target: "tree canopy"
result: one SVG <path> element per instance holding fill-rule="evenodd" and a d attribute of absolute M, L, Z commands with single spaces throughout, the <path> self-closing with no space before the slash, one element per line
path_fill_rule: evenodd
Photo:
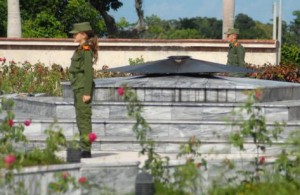
<path fill-rule="evenodd" d="M 177 39 L 195 39 L 199 38 L 212 39 L 222 39 L 222 20 L 214 18 L 203 17 L 183 18 L 168 20 L 164 20 L 155 15 L 145 17 L 146 30 L 139 32 L 134 31 L 137 24 L 128 22 L 125 17 L 117 21 L 107 13 L 111 10 L 117 11 L 122 8 L 123 3 L 128 3 L 120 0 L 29 0 L 20 0 L 20 8 L 21 12 L 23 37 L 68 37 L 73 23 L 85 21 L 89 21 L 96 34 L 101 37 L 104 36 L 122 38 Z M 235 27 L 240 29 L 240 39 L 272 39 L 272 24 L 265 24 L 254 20 L 246 14 L 238 14 L 235 18 Z M 283 21 L 283 43 L 300 45 L 300 9 L 293 12 L 295 19 L 288 24 Z M 7 0 L 0 0 L 0 16 L 2 19 L 0 22 L 0 36 L 5 38 L 7 27 Z"/>

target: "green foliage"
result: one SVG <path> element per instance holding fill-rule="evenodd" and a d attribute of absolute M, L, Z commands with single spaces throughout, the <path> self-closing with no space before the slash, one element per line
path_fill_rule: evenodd
<path fill-rule="evenodd" d="M 281 51 L 281 60 L 282 64 L 291 64 L 296 65 L 300 67 L 300 46 L 294 45 L 283 45 Z"/>
<path fill-rule="evenodd" d="M 299 180 L 300 172 L 300 132 L 299 130 L 295 130 L 290 134 L 288 138 L 288 142 L 285 144 L 287 145 L 286 149 L 283 149 L 281 153 L 276 160 L 276 165 L 275 167 L 277 172 L 281 173 L 280 176 L 281 179 L 284 179 L 290 182 L 297 184 L 298 189 L 300 189 L 300 184 Z"/>
<path fill-rule="evenodd" d="M 56 95 L 56 96 L 61 94 L 61 89 L 60 80 L 68 80 L 68 73 L 64 71 L 60 65 L 53 64 L 51 68 L 45 67 L 45 65 L 41 63 L 37 63 L 33 65 L 27 62 L 17 64 L 12 61 L 7 64 L 3 64 L 0 70 L 0 90 L 6 93 L 46 93 L 50 95 Z"/>
<path fill-rule="evenodd" d="M 136 23 L 129 24 L 124 17 L 116 24 L 114 18 L 107 13 L 111 10 L 116 11 L 123 6 L 123 2 L 119 0 L 108 0 L 102 1 L 92 0 L 88 1 L 82 0 L 54 0 L 50 1 L 44 0 L 20 0 L 20 8 L 23 27 L 24 37 L 66 37 L 74 22 L 90 21 L 93 28 L 97 35 L 101 36 L 108 35 L 108 32 L 114 32 L 114 27 L 121 33 L 112 35 L 115 37 L 137 38 L 139 37 L 143 38 L 186 39 L 206 38 L 213 39 L 220 39 L 222 36 L 222 21 L 215 18 L 201 17 L 185 18 L 177 20 L 162 20 L 157 16 L 146 16 L 145 21 L 148 27 L 146 31 L 138 35 L 134 30 Z M 272 39 L 272 25 L 268 23 L 264 24 L 254 20 L 246 14 L 238 14 L 235 19 L 235 26 L 241 30 L 240 38 L 245 39 Z M 299 30 L 300 22 L 300 11 L 296 9 L 292 14 L 296 17 L 289 25 L 283 20 L 283 43 L 290 44 L 295 44 L 299 46 L 300 34 Z M 3 20 L 0 23 L 0 37 L 6 37 L 7 15 L 7 0 L 2 0 L 0 3 L 0 16 Z"/>
<path fill-rule="evenodd" d="M 271 137 L 276 138 L 281 133 L 282 129 L 277 125 L 272 131 L 267 129 L 266 120 L 264 114 L 261 110 L 261 108 L 254 105 L 260 99 L 262 95 L 262 90 L 256 90 L 254 91 L 247 91 L 247 99 L 244 105 L 238 113 L 234 111 L 232 112 L 234 121 L 232 121 L 234 125 L 238 125 L 240 129 L 236 132 L 235 132 L 230 135 L 230 140 L 234 145 L 242 150 L 244 149 L 244 138 L 252 138 L 253 142 L 257 147 L 258 150 L 260 147 L 267 144 L 270 145 L 272 144 Z M 243 110 L 247 114 L 246 119 L 242 114 L 244 113 Z"/>
<path fill-rule="evenodd" d="M 285 195 L 298 194 L 299 192 L 299 186 L 296 185 L 298 184 L 287 182 L 289 181 L 272 181 L 268 182 L 250 183 L 246 183 L 236 186 L 230 187 L 230 186 L 222 188 L 217 188 L 209 192 L 210 195 L 226 195 L 233 194 L 254 195 L 264 195 L 268 194 L 277 195 Z"/>
<path fill-rule="evenodd" d="M 44 0 L 40 1 L 35 0 L 31 1 L 20 0 L 21 15 L 23 22 L 22 29 L 23 27 L 23 37 L 42 37 L 57 38 L 66 37 L 70 34 L 68 33 L 72 28 L 73 23 L 85 21 L 89 21 L 93 29 L 97 35 L 102 35 L 106 33 L 104 22 L 99 12 L 88 2 L 84 0 L 76 0 L 64 1 L 58 0 L 48 1 Z"/>
<path fill-rule="evenodd" d="M 133 59 L 134 58 L 129 58 L 129 65 L 135 65 L 144 63 L 144 59 L 142 55 L 140 57 Z"/>
<path fill-rule="evenodd" d="M 243 108 L 238 113 L 247 113 L 247 119 L 237 125 L 241 128 L 230 136 L 233 145 L 243 149 L 245 139 L 251 138 L 256 147 L 256 156 L 254 159 L 254 164 L 250 163 L 249 166 L 254 166 L 253 171 L 243 171 L 245 170 L 236 171 L 235 176 L 228 180 L 228 182 L 225 186 L 217 185 L 210 189 L 208 194 L 216 195 L 237 194 L 253 195 L 276 194 L 280 195 L 283 194 L 298 194 L 300 187 L 299 177 L 300 169 L 300 162 L 296 154 L 299 152 L 292 153 L 299 150 L 299 130 L 290 135 L 295 145 L 293 152 L 288 154 L 285 150 L 290 150 L 290 142 L 288 142 L 285 148 L 279 156 L 277 156 L 275 164 L 265 165 L 265 157 L 266 145 L 271 144 L 273 139 L 277 139 L 283 130 L 282 127 L 284 124 L 275 123 L 275 129 L 266 129 L 266 124 L 265 119 L 260 110 L 253 104 L 261 99 L 263 91 L 259 90 L 247 92 L 248 97 Z M 231 183 L 232 179 L 241 178 L 241 173 L 244 177 L 235 183 Z"/>
<path fill-rule="evenodd" d="M 289 45 L 297 45 L 295 46 L 300 47 L 300 14 L 300 10 L 295 10 L 293 13 L 293 14 L 295 17 L 296 18 L 292 21 L 291 21 L 290 25 L 288 25 L 286 30 L 284 31 L 283 36 L 283 43 Z"/>
<path fill-rule="evenodd" d="M 283 64 L 282 65 L 278 65 L 274 66 L 275 65 L 254 66 L 249 65 L 248 68 L 255 70 L 255 72 L 250 74 L 249 77 L 254 78 L 260 79 L 271 80 L 282 81 L 299 83 L 300 81 L 300 72 L 298 66 L 295 65 Z"/>
<path fill-rule="evenodd" d="M 198 30 L 194 29 L 177 29 L 173 30 L 170 30 L 163 36 L 160 38 L 169 39 L 191 39 L 204 38 L 204 37 Z"/>
<path fill-rule="evenodd" d="M 143 33 L 143 38 L 148 38 L 171 39 L 186 39 L 209 38 L 221 38 L 222 34 L 221 33 L 222 25 L 221 21 L 214 18 L 200 18 L 202 17 L 188 18 L 180 19 L 179 21 L 175 20 L 161 20 L 157 15 L 153 15 L 144 19 L 148 27 L 147 31 Z"/>
<path fill-rule="evenodd" d="M 222 37 L 222 21 L 215 18 L 211 18 L 203 17 L 205 18 L 199 17 L 195 17 L 191 18 L 187 18 L 181 19 L 179 21 L 179 29 L 182 30 L 187 30 L 192 29 L 197 31 L 198 32 L 197 36 L 193 37 L 194 38 L 202 38 L 221 39 Z"/>
<path fill-rule="evenodd" d="M 1 102 L 0 113 L 1 115 L 2 110 L 6 110 L 7 115 L 0 124 L 0 157 L 4 160 L 0 160 L 0 167 L 1 171 L 0 178 L 0 188 L 7 190 L 8 194 L 24 195 L 28 194 L 25 188 L 24 183 L 20 178 L 15 179 L 14 177 L 16 168 L 19 172 L 23 167 L 30 166 L 61 164 L 66 162 L 60 158 L 55 154 L 59 151 L 66 147 L 68 143 L 62 129 L 54 123 L 47 129 L 45 130 L 46 138 L 46 146 L 43 148 L 38 148 L 26 149 L 27 140 L 24 134 L 24 125 L 29 127 L 31 121 L 26 120 L 24 124 L 18 123 L 17 125 L 14 119 L 14 115 L 12 111 L 14 106 L 14 103 L 12 99 L 6 99 L 2 98 Z M 59 172 L 54 175 L 55 181 L 49 183 L 48 188 L 50 194 L 64 193 L 81 188 L 85 189 L 98 188 L 100 187 L 96 184 L 91 183 L 84 177 L 77 179 L 66 172 Z"/>
<path fill-rule="evenodd" d="M 53 193 L 65 193 L 69 191 L 70 189 L 73 190 L 79 189 L 79 187 L 77 183 L 76 178 L 72 176 L 67 172 L 58 172 L 54 174 L 54 176 L 55 182 L 50 182 L 48 185 L 48 189 L 50 194 Z"/>
<path fill-rule="evenodd" d="M 14 143 L 24 143 L 28 142 L 24 134 L 24 126 L 21 124 L 14 124 L 14 117 L 15 117 L 13 112 L 14 102 L 10 99 L 1 98 L 1 114 L 3 108 L 6 110 L 6 116 L 0 125 L 0 155 L 4 155 L 17 152 L 14 146 Z"/>
<path fill-rule="evenodd" d="M 117 26 L 119 30 L 123 31 L 124 30 L 130 26 L 130 24 L 126 19 L 125 17 L 121 17 L 119 21 L 117 22 Z"/>
<path fill-rule="evenodd" d="M 0 26 L 0 37 L 6 37 L 7 33 L 7 1 L 5 0 L 1 0 L 0 3 L 0 19 L 1 17 Z"/>
<path fill-rule="evenodd" d="M 256 106 L 255 107 L 255 103 L 261 99 L 263 91 L 258 89 L 253 91 L 247 91 L 247 99 L 244 105 L 239 112 L 234 111 L 232 112 L 233 116 L 234 116 L 232 120 L 233 124 L 239 126 L 239 130 L 231 134 L 229 138 L 232 144 L 242 150 L 244 150 L 244 139 L 251 138 L 256 146 L 258 152 L 262 147 L 265 148 L 265 145 L 272 145 L 272 138 L 277 139 L 279 134 L 283 131 L 282 127 L 284 124 L 275 123 L 275 128 L 271 130 L 267 129 L 266 120 L 265 116 L 260 107 Z M 246 116 L 242 116 L 245 112 Z"/>
<path fill-rule="evenodd" d="M 84 0 L 70 0 L 66 6 L 64 12 L 63 11 L 64 14 L 60 21 L 64 24 L 67 35 L 72 28 L 74 23 L 76 23 L 84 21 L 89 21 L 95 33 L 99 35 L 100 34 L 102 35 L 106 33 L 106 30 L 104 22 L 99 12 L 88 2 Z"/>
<path fill-rule="evenodd" d="M 24 21 L 23 25 L 22 26 L 23 30 L 22 32 L 22 36 L 26 38 L 37 38 L 41 37 L 46 38 L 53 38 L 51 37 L 62 38 L 67 37 L 67 34 L 63 32 L 63 26 L 60 21 L 57 20 L 53 15 L 49 15 L 49 13 L 43 11 L 38 14 L 37 14 L 36 18 L 29 20 Z"/>
<path fill-rule="evenodd" d="M 64 162 L 56 156 L 55 152 L 61 149 L 65 145 L 66 141 L 61 129 L 57 130 L 53 130 L 55 126 L 51 126 L 48 130 L 45 131 L 47 135 L 46 143 L 46 147 L 43 149 L 39 148 L 35 148 L 32 150 L 26 151 L 23 149 L 18 148 L 18 145 L 27 143 L 27 139 L 24 133 L 24 124 L 15 124 L 14 115 L 12 111 L 14 104 L 13 100 L 9 99 L 2 99 L 2 106 L 6 111 L 7 115 L 3 121 L 0 126 L 0 136 L 1 134 L 0 143 L 0 151 L 3 156 L 13 154 L 16 156 L 17 162 L 15 165 L 15 167 L 29 166 L 38 164 L 39 165 L 58 164 Z M 29 121 L 26 125 L 30 125 Z M 3 167 L 4 166 L 2 161 L 1 163 Z"/>
<path fill-rule="evenodd" d="M 100 189 L 100 186 L 94 183 L 92 183 L 85 177 L 81 177 L 77 179 L 73 176 L 71 175 L 67 172 L 56 172 L 54 176 L 55 181 L 49 183 L 48 186 L 48 193 L 51 194 L 64 194 L 68 192 L 68 194 L 73 191 L 80 189 L 82 190 L 87 189 L 91 190 L 89 189 L 95 188 Z M 103 188 L 105 187 L 101 188 L 102 191 L 107 190 Z M 109 194 L 108 192 L 104 194 Z"/>
<path fill-rule="evenodd" d="M 138 142 L 140 143 L 141 149 L 140 153 L 147 156 L 143 169 L 147 172 L 150 172 L 154 179 L 156 194 L 161 194 L 165 195 L 170 194 L 196 194 L 201 191 L 201 185 L 200 172 L 199 168 L 202 166 L 206 169 L 206 162 L 203 158 L 200 162 L 197 162 L 197 158 L 202 155 L 197 151 L 200 146 L 200 141 L 196 137 L 192 137 L 187 143 L 181 145 L 180 150 L 177 157 L 179 158 L 186 157 L 186 161 L 184 165 L 175 167 L 174 173 L 170 175 L 169 168 L 169 157 L 161 157 L 155 150 L 155 144 L 153 140 L 147 137 L 147 133 L 151 132 L 151 128 L 143 117 L 142 114 L 142 106 L 138 98 L 136 93 L 125 85 L 118 89 L 118 94 L 123 97 L 124 101 L 128 103 L 127 107 L 128 115 L 136 120 L 136 122 L 133 126 L 133 131 L 135 134 Z"/>
<path fill-rule="evenodd" d="M 255 21 L 247 15 L 241 13 L 237 15 L 235 19 L 235 27 L 239 29 L 240 31 L 239 38 L 244 39 L 271 39 L 272 37 L 272 33 L 270 33 L 270 29 L 272 29 L 272 26 L 268 24 L 267 23 L 264 27 L 261 23 Z"/>
<path fill-rule="evenodd" d="M 0 94 L 17 93 L 26 93 L 30 95 L 37 93 L 45 93 L 48 95 L 60 96 L 62 94 L 61 81 L 69 81 L 69 72 L 68 68 L 64 69 L 59 64 L 54 64 L 50 67 L 46 67 L 43 63 L 30 64 L 29 62 L 17 63 L 12 61 L 10 62 L 2 62 L 0 69 Z M 108 68 L 108 66 L 103 66 L 102 70 L 94 70 L 94 78 L 115 77 L 129 76 L 130 74 L 121 73 L 105 72 L 104 70 Z M 142 62 L 142 57 L 135 60 Z"/>

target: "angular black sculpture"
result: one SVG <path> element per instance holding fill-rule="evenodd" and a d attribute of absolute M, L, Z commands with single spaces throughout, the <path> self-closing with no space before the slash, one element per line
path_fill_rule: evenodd
<path fill-rule="evenodd" d="M 120 67 L 107 69 L 106 71 L 114 72 L 129 73 L 137 73 L 149 75 L 150 74 L 193 74 L 197 73 L 201 74 L 201 73 L 205 74 L 212 73 L 250 73 L 254 71 L 246 68 L 228 65 L 217 63 L 207 61 L 199 60 L 194 59 L 189 56 L 171 56 L 167 59 L 161 60 L 148 62 L 143 64 L 136 65 L 132 65 Z"/>

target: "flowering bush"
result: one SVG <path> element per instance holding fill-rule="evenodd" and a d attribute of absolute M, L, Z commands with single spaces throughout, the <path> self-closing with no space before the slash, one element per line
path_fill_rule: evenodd
<path fill-rule="evenodd" d="M 214 187 L 208 193 L 214 195 L 225 194 L 243 194 L 247 195 L 254 194 L 260 195 L 271 194 L 298 194 L 300 187 L 299 177 L 300 177 L 300 147 L 299 141 L 300 135 L 299 130 L 294 131 L 290 136 L 290 140 L 284 144 L 282 152 L 279 156 L 270 156 L 276 159 L 275 163 L 269 163 L 267 164 L 269 156 L 265 154 L 267 145 L 271 145 L 273 139 L 277 139 L 280 134 L 283 130 L 282 128 L 285 124 L 276 122 L 273 129 L 267 129 L 265 118 L 261 111 L 255 104 L 261 96 L 261 90 L 256 90 L 247 92 L 248 98 L 244 106 L 240 112 L 244 110 L 248 113 L 248 118 L 241 120 L 237 123 L 235 125 L 239 126 L 239 130 L 231 134 L 230 138 L 233 145 L 243 150 L 244 148 L 244 139 L 252 138 L 253 142 L 256 147 L 256 156 L 253 161 L 247 165 L 247 169 L 254 165 L 253 171 L 241 170 L 236 170 L 234 175 L 228 179 L 226 185 L 223 183 L 219 184 L 215 183 Z M 228 159 L 226 164 L 229 165 L 231 170 L 235 167 Z M 232 113 L 240 118 L 240 113 L 236 113 Z"/>
<path fill-rule="evenodd" d="M 128 103 L 127 107 L 128 115 L 136 120 L 136 122 L 133 127 L 133 131 L 141 147 L 140 153 L 147 156 L 143 169 L 147 172 L 150 172 L 154 179 L 155 186 L 157 194 L 197 194 L 201 189 L 201 184 L 199 168 L 203 167 L 206 168 L 206 161 L 202 158 L 200 162 L 196 161 L 201 154 L 197 152 L 200 145 L 200 141 L 196 137 L 192 137 L 186 144 L 182 144 L 177 158 L 186 157 L 186 161 L 183 166 L 179 166 L 175 168 L 174 174 L 171 175 L 168 169 L 169 165 L 169 157 L 163 157 L 155 151 L 155 144 L 153 140 L 147 137 L 147 133 L 151 132 L 151 128 L 143 117 L 142 114 L 142 105 L 138 99 L 137 94 L 125 85 L 118 88 L 117 91 L 118 95 L 122 97 L 124 101 Z"/>
<path fill-rule="evenodd" d="M 62 94 L 61 81 L 69 81 L 69 72 L 68 68 L 64 69 L 59 64 L 54 64 L 50 67 L 46 67 L 43 63 L 30 64 L 30 63 L 26 61 L 22 63 L 18 63 L 14 61 L 7 62 L 6 57 L 0 57 L 0 93 L 27 93 L 31 94 L 38 93 L 45 93 L 49 95 L 59 96 Z M 109 68 L 107 65 L 103 65 L 102 70 L 94 70 L 94 78 L 115 77 L 129 76 L 131 74 L 120 73 L 106 72 L 105 70 Z"/>
<path fill-rule="evenodd" d="M 68 76 L 67 72 L 63 71 L 63 69 L 58 65 L 54 64 L 51 68 L 45 67 L 45 65 L 41 63 L 37 63 L 33 65 L 27 62 L 21 63 L 17 63 L 13 61 L 8 62 L 8 65 L 4 60 L 0 69 L 0 89 L 6 93 L 46 93 L 50 95 L 60 95 L 61 91 L 60 80 L 66 80 Z"/>
<path fill-rule="evenodd" d="M 18 169 L 19 170 L 26 166 L 58 164 L 62 164 L 66 162 L 55 154 L 69 145 L 61 129 L 53 124 L 47 129 L 45 131 L 47 135 L 46 144 L 46 148 L 33 148 L 29 150 L 25 150 L 24 147 L 19 147 L 19 145 L 23 146 L 27 144 L 26 136 L 23 134 L 24 130 L 24 126 L 30 126 L 31 122 L 31 119 L 27 119 L 21 123 L 16 123 L 14 120 L 14 115 L 12 111 L 14 104 L 13 100 L 9 99 L 2 99 L 2 106 L 0 109 L 1 114 L 3 106 L 6 109 L 7 115 L 0 125 L 0 160 L 0 169 L 4 169 L 0 175 L 0 186 L 2 186 L 2 179 L 4 178 L 4 183 L 7 187 L 15 192 L 18 190 L 24 193 L 25 192 L 22 186 L 22 181 L 15 185 L 13 170 Z M 81 177 L 77 179 L 66 172 L 60 172 L 55 174 L 56 181 L 49 183 L 49 192 L 65 192 L 80 188 L 88 188 L 97 187 L 97 185 L 89 183 L 86 177 Z M 87 137 L 91 143 L 97 140 L 97 136 L 95 133 L 90 133 Z M 79 148 L 78 140 L 76 142 Z"/>
<path fill-rule="evenodd" d="M 214 195 L 231 194 L 256 194 L 260 195 L 269 194 L 297 194 L 300 189 L 300 184 L 299 180 L 300 174 L 300 131 L 294 132 L 291 136 L 294 149 L 288 153 L 285 148 L 280 156 L 277 157 L 276 163 L 267 169 L 268 156 L 265 154 L 267 145 L 271 145 L 273 139 L 277 139 L 282 130 L 283 123 L 275 122 L 275 128 L 271 129 L 267 129 L 266 120 L 261 109 L 254 104 L 262 98 L 262 90 L 247 91 L 248 98 L 241 110 L 233 112 L 232 123 L 240 129 L 233 132 L 230 136 L 230 143 L 244 151 L 244 139 L 252 138 L 254 144 L 256 148 L 256 157 L 247 167 L 254 166 L 254 171 L 240 170 L 236 170 L 234 174 L 230 173 L 228 177 L 227 181 L 214 181 L 212 188 L 207 191 L 203 191 L 201 177 L 199 170 L 202 166 L 206 171 L 207 162 L 203 159 L 199 160 L 200 153 L 198 153 L 198 148 L 201 143 L 195 136 L 191 137 L 187 143 L 181 145 L 178 153 L 178 157 L 186 157 L 185 165 L 176 167 L 173 174 L 170 174 L 167 169 L 169 162 L 168 158 L 162 158 L 159 154 L 154 151 L 154 143 L 151 139 L 147 138 L 147 134 L 151 129 L 141 114 L 142 110 L 142 106 L 139 101 L 136 94 L 125 85 L 117 89 L 117 93 L 128 103 L 127 107 L 128 115 L 136 119 L 136 124 L 132 127 L 141 146 L 141 153 L 147 155 L 147 159 L 144 165 L 143 169 L 151 173 L 154 178 L 156 194 L 210 194 Z M 225 172 L 221 175 L 225 175 L 226 171 L 235 170 L 235 163 L 226 158 L 223 162 Z M 247 118 L 243 118 L 244 110 L 247 114 Z"/>
<path fill-rule="evenodd" d="M 247 67 L 256 71 L 256 72 L 249 74 L 249 77 L 254 78 L 260 79 L 271 80 L 282 81 L 299 83 L 300 81 L 300 71 L 299 66 L 293 65 L 275 65 L 277 66 L 271 65 L 269 64 L 268 66 L 267 64 L 263 66 L 258 66 L 250 65 Z"/>
<path fill-rule="evenodd" d="M 80 178 L 76 179 L 76 177 L 72 176 L 67 172 L 59 172 L 54 175 L 55 181 L 49 183 L 48 186 L 49 193 L 64 193 L 77 190 L 78 189 L 84 189 L 99 188 L 99 186 L 95 184 L 90 182 L 86 177 L 82 176 Z"/>

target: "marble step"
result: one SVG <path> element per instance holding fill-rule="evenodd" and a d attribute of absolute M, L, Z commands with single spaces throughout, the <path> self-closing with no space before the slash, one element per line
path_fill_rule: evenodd
<path fill-rule="evenodd" d="M 200 138 L 201 144 L 198 151 L 202 154 L 221 154 L 250 155 L 254 155 L 258 152 L 265 155 L 276 155 L 280 153 L 283 148 L 287 149 L 289 147 L 282 141 L 273 141 L 273 145 L 266 145 L 266 152 L 257 151 L 257 147 L 251 139 L 246 140 L 244 144 L 244 150 L 242 151 L 235 147 L 226 139 L 217 138 L 213 139 L 202 139 Z M 92 148 L 93 151 L 107 151 L 116 152 L 121 151 L 134 152 L 138 152 L 142 149 L 139 143 L 134 137 L 100 137 L 93 143 Z M 178 153 L 180 146 L 188 143 L 188 138 L 173 138 L 171 139 L 157 138 L 153 140 L 155 144 L 155 151 L 161 153 L 167 153 L 171 154 Z M 25 147 L 30 150 L 30 148 L 38 147 L 45 148 L 45 136 L 33 137 L 28 136 L 29 143 Z"/>
<path fill-rule="evenodd" d="M 181 102 L 143 102 L 143 115 L 146 120 L 169 120 L 173 121 L 182 120 L 180 121 L 189 120 L 210 120 L 223 121 L 227 118 L 232 118 L 231 112 L 234 110 L 239 111 L 244 104 L 240 103 L 203 103 Z M 38 114 L 42 116 L 62 118 L 75 118 L 75 111 L 73 105 L 73 101 L 71 98 L 55 97 L 15 97 L 14 100 L 16 104 L 15 110 L 25 113 L 31 113 Z M 255 104 L 260 107 L 268 121 L 285 121 L 300 120 L 300 100 L 288 100 L 286 101 L 268 102 Z M 93 118 L 98 119 L 117 120 L 128 119 L 126 106 L 126 102 L 103 102 L 95 101 L 93 104 Z M 247 116 L 245 112 L 242 115 Z"/>
<path fill-rule="evenodd" d="M 123 77 L 119 77 L 95 79 L 96 88 L 95 86 L 94 100 L 99 101 L 120 101 L 120 98 L 117 93 L 117 88 L 125 84 L 133 89 L 138 95 L 140 101 L 145 102 L 217 102 L 229 102 L 233 103 L 240 102 L 245 102 L 247 95 L 245 94 L 245 90 L 253 90 L 258 88 L 262 90 L 261 102 L 267 102 L 287 100 L 296 100 L 300 99 L 300 85 L 295 83 L 275 81 L 255 79 L 248 78 L 226 77 L 217 76 L 209 77 L 178 75 L 162 75 L 160 76 L 143 76 Z M 69 82 L 62 82 L 63 93 L 63 97 L 70 98 L 74 96 Z"/>
<path fill-rule="evenodd" d="M 152 130 L 148 134 L 148 138 L 159 139 L 164 139 L 168 140 L 180 138 L 181 139 L 186 139 L 195 136 L 201 139 L 227 139 L 229 134 L 239 129 L 236 123 L 232 123 L 224 121 L 182 121 L 180 120 L 174 121 L 149 120 L 147 121 Z M 75 119 L 67 118 L 52 118 L 31 114 L 27 114 L 16 112 L 14 120 L 15 124 L 21 124 L 26 120 L 31 119 L 31 123 L 30 126 L 26 126 L 24 132 L 26 136 L 35 137 L 40 137 L 45 135 L 45 130 L 51 128 L 58 129 L 62 129 L 64 133 L 67 137 L 71 137 L 78 132 L 78 130 Z M 133 133 L 132 128 L 135 123 L 135 120 L 117 120 L 93 119 L 92 122 L 93 130 L 99 137 L 115 137 L 120 138 L 124 137 L 135 138 L 135 134 Z M 280 137 L 280 140 L 285 140 L 290 132 L 300 127 L 300 121 L 289 121 L 283 126 L 284 130 Z M 273 129 L 275 126 L 273 122 L 267 122 L 267 129 Z M 5 117 L 5 113 L 0 114 L 0 122 Z"/>

